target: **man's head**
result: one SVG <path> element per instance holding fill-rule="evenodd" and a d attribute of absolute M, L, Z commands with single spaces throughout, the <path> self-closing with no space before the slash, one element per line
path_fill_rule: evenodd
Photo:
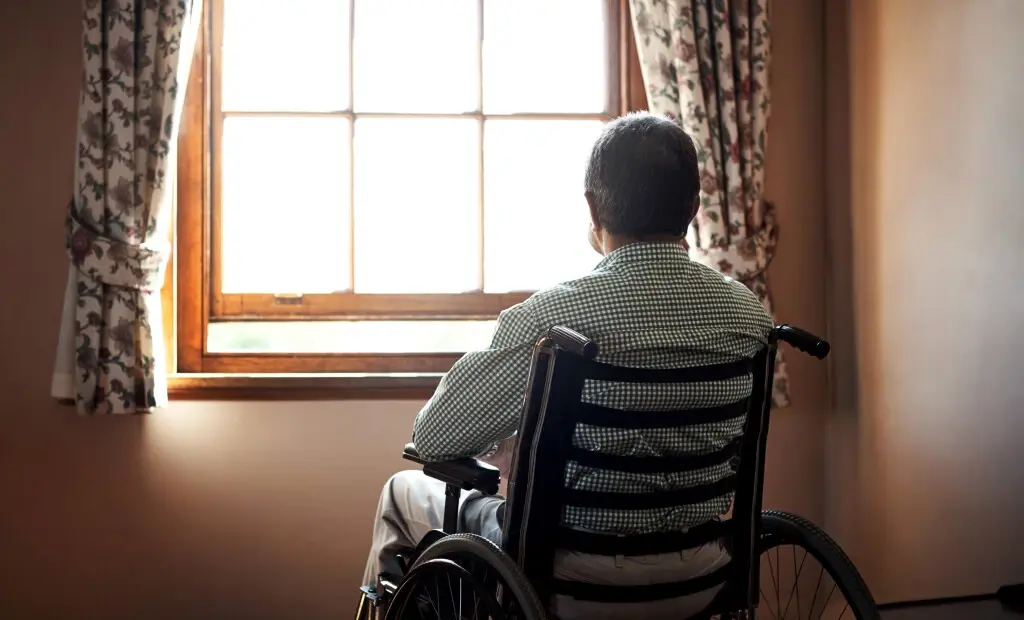
<path fill-rule="evenodd" d="M 696 151 L 692 140 L 678 124 L 669 119 L 645 113 L 631 113 L 607 124 L 593 147 L 585 174 L 585 195 L 590 208 L 592 222 L 591 243 L 599 253 L 606 254 L 626 244 L 646 241 L 681 242 L 698 206 L 699 178 Z"/>

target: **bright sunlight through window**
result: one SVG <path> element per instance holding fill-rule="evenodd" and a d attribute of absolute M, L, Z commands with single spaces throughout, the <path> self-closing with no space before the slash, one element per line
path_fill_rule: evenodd
<path fill-rule="evenodd" d="M 285 11 L 280 0 L 222 0 L 214 25 L 215 54 L 212 96 L 212 288 L 229 311 L 210 318 L 206 343 L 210 352 L 322 353 L 409 353 L 458 352 L 487 345 L 495 312 L 462 310 L 486 306 L 585 274 L 600 260 L 587 243 L 588 214 L 582 191 L 585 158 L 604 121 L 615 115 L 610 74 L 607 2 L 595 0 L 352 0 L 290 0 Z M 253 309 L 266 306 L 285 314 L 271 317 Z M 440 300 L 446 305 L 433 314 L 424 311 Z"/>

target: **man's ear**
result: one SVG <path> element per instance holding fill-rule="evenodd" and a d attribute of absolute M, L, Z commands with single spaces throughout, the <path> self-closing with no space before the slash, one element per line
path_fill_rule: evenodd
<path fill-rule="evenodd" d="M 593 194 L 589 191 L 584 193 L 585 198 L 588 204 L 592 224 L 595 231 L 601 231 L 601 224 L 597 214 L 596 202 Z"/>

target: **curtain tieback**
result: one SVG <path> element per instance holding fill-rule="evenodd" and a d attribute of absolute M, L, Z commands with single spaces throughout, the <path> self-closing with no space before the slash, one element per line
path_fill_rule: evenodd
<path fill-rule="evenodd" d="M 106 285 L 146 292 L 158 291 L 163 284 L 169 251 L 127 243 L 106 236 L 78 216 L 73 197 L 68 208 L 66 247 L 70 258 L 79 271 L 91 279 Z"/>
<path fill-rule="evenodd" d="M 690 253 L 692 259 L 716 269 L 724 274 L 746 283 L 763 273 L 771 262 L 778 239 L 778 230 L 775 205 L 769 201 L 764 201 L 764 217 L 762 226 L 751 235 L 741 239 L 734 239 L 724 246 L 718 246 L 707 249 L 692 247 Z"/>

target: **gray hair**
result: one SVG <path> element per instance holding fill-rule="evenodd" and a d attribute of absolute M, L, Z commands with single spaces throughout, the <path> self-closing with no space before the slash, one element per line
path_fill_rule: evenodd
<path fill-rule="evenodd" d="M 585 174 L 585 189 L 591 196 L 599 222 L 609 233 L 639 239 L 657 236 L 682 236 L 695 215 L 700 184 L 696 151 L 693 141 L 681 127 L 671 119 L 643 112 L 625 115 L 608 123 L 593 146 Z"/>

